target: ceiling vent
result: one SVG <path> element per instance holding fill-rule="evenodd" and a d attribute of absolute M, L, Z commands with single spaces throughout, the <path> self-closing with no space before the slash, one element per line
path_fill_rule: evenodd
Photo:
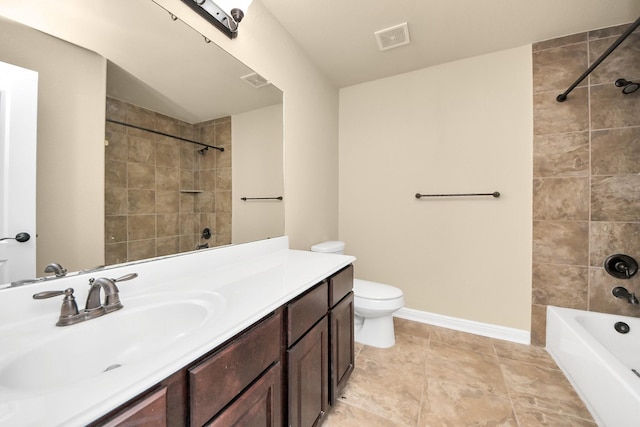
<path fill-rule="evenodd" d="M 410 43 L 410 40 L 407 23 L 405 23 L 381 30 L 374 33 L 379 49 L 382 51 L 408 44 Z"/>
<path fill-rule="evenodd" d="M 269 84 L 269 81 L 260 75 L 254 72 L 254 73 L 249 74 L 241 77 L 241 79 L 250 85 L 255 88 L 260 88 Z"/>

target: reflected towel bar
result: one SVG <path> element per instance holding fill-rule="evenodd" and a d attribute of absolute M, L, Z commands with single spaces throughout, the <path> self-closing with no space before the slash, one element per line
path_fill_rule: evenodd
<path fill-rule="evenodd" d="M 452 194 L 424 194 L 416 193 L 415 198 L 419 199 L 423 197 L 446 197 L 481 196 L 491 196 L 495 198 L 500 197 L 500 192 L 497 191 L 492 193 L 474 193 Z"/>
<path fill-rule="evenodd" d="M 251 200 L 283 200 L 283 198 L 282 196 L 279 196 L 275 197 L 243 197 L 240 199 L 244 201 Z"/>
<path fill-rule="evenodd" d="M 152 133 L 176 139 L 206 147 L 201 151 L 202 155 L 206 149 L 211 148 L 218 150 L 221 152 L 225 151 L 223 147 L 218 147 L 210 145 L 196 141 L 180 137 L 162 132 L 130 124 L 110 119 L 106 119 L 106 121 L 112 123 L 141 130 Z"/>

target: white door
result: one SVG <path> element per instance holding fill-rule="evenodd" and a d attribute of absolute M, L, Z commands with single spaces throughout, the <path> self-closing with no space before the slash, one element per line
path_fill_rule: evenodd
<path fill-rule="evenodd" d="M 0 239 L 10 237 L 0 241 L 0 285 L 18 280 L 36 277 L 36 236 L 35 223 L 36 201 L 35 197 L 36 187 L 37 103 L 38 73 L 33 71 L 5 63 L 0 62 Z M 27 237 L 21 233 L 26 233 L 30 236 L 29 240 L 20 242 Z M 14 238 L 19 235 L 19 240 Z"/>

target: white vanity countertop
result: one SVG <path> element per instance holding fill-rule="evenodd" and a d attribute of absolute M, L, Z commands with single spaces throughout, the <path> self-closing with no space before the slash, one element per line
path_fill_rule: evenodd
<path fill-rule="evenodd" d="M 325 278 L 353 262 L 356 258 L 346 255 L 324 254 L 289 249 L 287 237 L 281 237 L 262 241 L 207 250 L 136 264 L 125 265 L 92 274 L 78 275 L 0 291 L 0 426 L 74 426 L 87 424 L 132 398 L 190 363 Z M 96 341 L 91 332 L 113 326 L 109 333 L 133 334 L 136 326 L 126 324 L 132 314 L 157 301 L 163 301 L 153 309 L 163 314 L 164 303 L 183 299 L 200 304 L 203 295 L 212 296 L 211 302 L 193 306 L 198 310 L 207 309 L 208 316 L 186 334 L 173 336 L 171 345 L 161 345 L 163 334 L 170 334 L 172 324 L 170 315 L 154 328 L 154 349 L 151 357 L 145 356 L 126 364 L 106 372 L 100 370 L 87 376 L 74 371 L 74 364 L 47 356 L 40 366 L 34 358 L 41 343 L 69 342 L 80 356 L 78 364 L 84 364 L 96 348 L 84 349 L 82 337 L 108 346 L 109 337 Z M 89 277 L 118 277 L 133 272 L 138 272 L 139 278 L 118 284 L 124 309 L 79 324 L 63 327 L 55 327 L 63 297 L 34 301 L 31 296 L 40 291 L 73 288 L 80 310 L 84 307 Z M 12 366 L 37 366 L 22 380 Z M 38 383 L 51 372 L 60 372 L 63 385 L 51 380 Z M 97 349 L 100 355 L 109 353 L 108 349 Z M 68 337 L 79 337 L 77 342 Z"/>

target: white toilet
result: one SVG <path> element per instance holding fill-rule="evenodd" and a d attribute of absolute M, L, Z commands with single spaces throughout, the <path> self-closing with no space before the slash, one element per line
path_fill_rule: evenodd
<path fill-rule="evenodd" d="M 392 347 L 395 343 L 394 327 L 392 314 L 404 306 L 404 297 L 401 289 L 386 284 L 356 279 L 354 279 L 354 286 L 355 341 L 365 345 L 381 348 Z M 311 246 L 311 251 L 315 252 L 344 254 L 345 243 L 340 241 L 328 241 Z"/>

